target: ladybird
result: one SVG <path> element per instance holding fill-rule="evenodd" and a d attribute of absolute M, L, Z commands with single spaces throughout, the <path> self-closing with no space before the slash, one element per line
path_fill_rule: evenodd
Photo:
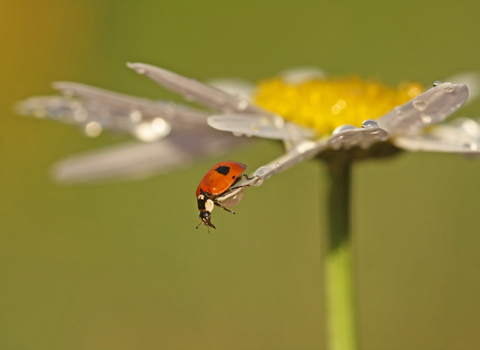
<path fill-rule="evenodd" d="M 206 224 L 207 228 L 211 227 L 215 229 L 215 227 L 211 222 L 211 213 L 213 210 L 215 205 L 235 215 L 235 213 L 228 209 L 217 201 L 219 197 L 239 188 L 245 188 L 251 185 L 236 186 L 234 185 L 243 179 L 253 180 L 243 173 L 247 167 L 247 166 L 241 163 L 232 161 L 222 161 L 210 169 L 202 179 L 196 191 L 199 214 L 201 221 L 197 228 L 202 224 Z"/>

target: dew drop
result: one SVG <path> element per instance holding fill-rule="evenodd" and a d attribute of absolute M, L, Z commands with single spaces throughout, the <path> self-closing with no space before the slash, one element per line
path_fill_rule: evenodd
<path fill-rule="evenodd" d="M 431 117 L 426 115 L 422 115 L 421 118 L 421 122 L 424 124 L 428 124 L 432 122 L 432 118 Z"/>
<path fill-rule="evenodd" d="M 79 108 L 75 110 L 73 116 L 74 114 L 74 119 L 78 122 L 84 122 L 87 120 L 88 116 L 88 111 L 83 108 Z"/>
<path fill-rule="evenodd" d="M 248 102 L 246 100 L 242 99 L 237 101 L 237 105 L 236 106 L 237 110 L 241 111 L 245 110 L 248 106 Z"/>
<path fill-rule="evenodd" d="M 142 119 L 142 114 L 140 110 L 135 109 L 131 111 L 129 115 L 130 121 L 133 123 L 139 123 Z"/>
<path fill-rule="evenodd" d="M 345 124 L 338 127 L 334 130 L 332 134 L 334 135 L 344 131 L 358 129 L 355 126 L 347 124 Z"/>
<path fill-rule="evenodd" d="M 399 106 L 395 106 L 397 107 L 394 107 L 394 110 L 397 115 L 400 115 L 402 112 L 400 107 Z"/>
<path fill-rule="evenodd" d="M 170 133 L 171 129 L 171 128 L 170 124 L 166 122 L 163 118 L 157 117 L 151 122 L 151 126 L 154 131 L 160 136 L 165 136 Z"/>
<path fill-rule="evenodd" d="M 373 128 L 378 127 L 378 123 L 375 120 L 371 119 L 366 119 L 362 124 L 362 128 Z"/>
<path fill-rule="evenodd" d="M 170 101 L 167 101 L 165 105 L 165 111 L 166 115 L 171 116 L 169 117 L 173 117 L 177 116 L 175 114 L 177 107 L 175 103 Z"/>
<path fill-rule="evenodd" d="M 220 200 L 221 204 L 225 206 L 226 207 L 232 207 L 236 205 L 240 202 L 243 197 L 243 190 L 242 190 L 236 194 L 232 197 L 225 200 Z"/>
<path fill-rule="evenodd" d="M 253 185 L 255 186 L 259 186 L 262 185 L 265 178 L 265 175 L 271 170 L 270 167 L 266 166 L 262 166 L 255 171 L 254 176 L 259 176 L 256 181 Z"/>
<path fill-rule="evenodd" d="M 468 142 L 464 144 L 463 147 L 470 150 L 475 151 L 479 150 L 479 145 L 477 143 L 473 142 Z"/>
<path fill-rule="evenodd" d="M 38 118 L 43 118 L 47 115 L 47 111 L 46 111 L 45 107 L 42 106 L 38 106 L 34 108 L 32 112 L 33 115 Z"/>
<path fill-rule="evenodd" d="M 449 93 L 453 91 L 454 91 L 455 87 L 453 85 L 449 85 L 447 86 L 446 86 L 444 90 L 445 92 Z"/>
<path fill-rule="evenodd" d="M 48 111 L 48 115 L 53 119 L 60 119 L 63 115 L 63 111 L 61 107 L 59 106 L 50 106 L 49 110 Z"/>
<path fill-rule="evenodd" d="M 414 108 L 418 110 L 418 111 L 422 111 L 426 109 L 427 106 L 425 102 L 423 101 L 415 100 L 417 101 L 413 101 L 413 104 Z"/>
<path fill-rule="evenodd" d="M 270 169 L 270 167 L 268 166 L 263 166 L 259 168 L 255 171 L 254 176 L 264 176 Z"/>
<path fill-rule="evenodd" d="M 470 136 L 472 136 L 478 138 L 480 134 L 480 125 L 476 122 L 474 120 L 468 119 L 458 119 L 452 123 L 455 125 L 457 125 Z"/>
<path fill-rule="evenodd" d="M 278 167 L 280 166 L 280 163 L 278 162 L 276 162 L 275 166 Z"/>
<path fill-rule="evenodd" d="M 438 80 L 436 80 L 433 84 L 434 87 L 436 87 L 442 84 L 442 82 Z"/>
<path fill-rule="evenodd" d="M 144 68 L 137 67 L 139 68 L 135 68 L 136 72 L 140 74 L 144 74 L 146 73 L 146 69 Z"/>
<path fill-rule="evenodd" d="M 84 130 L 86 135 L 93 138 L 94 137 L 96 137 L 100 135 L 102 131 L 102 126 L 97 122 L 91 122 L 86 125 Z"/>

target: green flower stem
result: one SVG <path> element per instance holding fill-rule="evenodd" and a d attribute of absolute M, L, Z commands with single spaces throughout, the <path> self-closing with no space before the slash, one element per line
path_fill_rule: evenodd
<path fill-rule="evenodd" d="M 325 293 L 327 320 L 327 345 L 329 350 L 357 350 L 356 327 L 354 309 L 352 246 L 350 228 L 350 205 L 351 161 L 344 159 L 339 162 L 328 162 L 330 179 L 330 191 L 328 200 L 329 214 L 329 233 L 327 247 L 324 258 Z"/>

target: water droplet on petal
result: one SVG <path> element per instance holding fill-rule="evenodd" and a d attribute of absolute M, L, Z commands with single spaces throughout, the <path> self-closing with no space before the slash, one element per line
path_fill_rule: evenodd
<path fill-rule="evenodd" d="M 334 130 L 332 134 L 334 135 L 344 131 L 358 129 L 355 126 L 347 124 L 345 124 L 338 127 Z"/>
<path fill-rule="evenodd" d="M 158 139 L 158 135 L 152 127 L 151 123 L 144 122 L 135 127 L 134 131 L 134 135 L 140 140 L 146 142 L 150 142 L 154 141 Z"/>
<path fill-rule="evenodd" d="M 263 166 L 257 169 L 253 175 L 256 176 L 256 175 L 261 176 L 265 175 L 269 170 L 270 172 L 270 167 L 265 165 L 266 166 Z"/>
<path fill-rule="evenodd" d="M 478 138 L 480 135 L 480 126 L 476 121 L 469 119 L 464 119 L 462 118 L 452 122 L 455 125 L 457 125 L 465 132 L 470 136 Z"/>
<path fill-rule="evenodd" d="M 49 110 L 48 111 L 48 115 L 53 119 L 60 119 L 62 116 L 63 118 L 63 109 L 59 106 L 50 106 Z M 81 121 L 85 121 L 86 120 L 86 116 L 84 120 Z"/>
<path fill-rule="evenodd" d="M 438 80 L 436 80 L 433 84 L 434 87 L 436 87 L 442 84 L 442 82 Z"/>
<path fill-rule="evenodd" d="M 396 106 L 395 108 L 394 106 L 394 110 L 397 115 L 400 115 L 402 112 L 400 106 Z"/>
<path fill-rule="evenodd" d="M 444 90 L 445 92 L 449 93 L 453 91 L 454 91 L 455 87 L 453 85 L 449 85 L 447 86 L 446 86 Z"/>
<path fill-rule="evenodd" d="M 470 150 L 475 151 L 479 150 L 479 145 L 477 143 L 473 142 L 468 142 L 464 144 L 463 147 Z"/>
<path fill-rule="evenodd" d="M 166 102 L 164 106 L 165 106 L 165 114 L 170 117 L 176 117 L 175 111 L 176 113 L 177 105 L 173 102 L 169 101 L 167 102 Z"/>
<path fill-rule="evenodd" d="M 85 134 L 90 137 L 96 137 L 100 135 L 102 131 L 102 126 L 97 122 L 89 122 L 85 127 Z"/>
<path fill-rule="evenodd" d="M 240 202 L 243 197 L 243 190 L 242 190 L 232 197 L 225 200 L 222 200 L 221 203 L 223 205 L 226 207 L 232 207 L 236 205 Z"/>
<path fill-rule="evenodd" d="M 246 100 L 242 99 L 241 99 L 237 101 L 237 107 L 236 105 L 237 110 L 241 110 L 239 111 L 245 110 L 248 106 L 248 102 Z"/>
<path fill-rule="evenodd" d="M 275 166 L 278 167 L 280 166 L 280 163 L 278 162 L 276 162 Z"/>
<path fill-rule="evenodd" d="M 428 124 L 432 122 L 432 118 L 431 117 L 426 115 L 422 115 L 421 118 L 421 122 L 424 124 Z"/>
<path fill-rule="evenodd" d="M 171 128 L 170 124 L 166 122 L 163 118 L 158 117 L 154 119 L 153 119 L 151 123 L 152 128 L 158 135 L 163 137 L 164 136 L 170 133 L 171 129 Z"/>
<path fill-rule="evenodd" d="M 263 182 L 265 178 L 265 174 L 267 173 L 271 170 L 270 167 L 266 166 L 262 166 L 255 171 L 254 176 L 260 176 L 253 185 L 255 186 L 259 186 L 264 183 Z"/>
<path fill-rule="evenodd" d="M 378 123 L 375 120 L 371 119 L 366 119 L 362 124 L 362 128 L 371 128 L 378 127 Z"/>
<path fill-rule="evenodd" d="M 418 110 L 418 111 L 422 111 L 426 109 L 427 106 L 425 102 L 423 101 L 415 100 L 417 101 L 413 101 L 413 104 L 414 108 Z"/>
<path fill-rule="evenodd" d="M 37 106 L 39 107 L 35 107 L 32 112 L 33 115 L 38 118 L 43 118 L 45 117 L 47 113 L 46 109 L 42 106 Z"/>
<path fill-rule="evenodd" d="M 141 121 L 142 119 L 142 114 L 140 110 L 135 109 L 131 111 L 129 117 L 132 123 L 137 123 Z"/>
<path fill-rule="evenodd" d="M 88 117 L 88 113 L 86 109 L 82 108 L 79 108 L 74 111 L 74 119 L 78 122 L 82 122 L 86 121 Z"/>

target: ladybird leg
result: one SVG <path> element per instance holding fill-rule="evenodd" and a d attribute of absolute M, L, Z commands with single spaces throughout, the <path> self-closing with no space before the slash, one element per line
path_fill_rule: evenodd
<path fill-rule="evenodd" d="M 248 180 L 252 180 L 256 178 L 257 178 L 261 177 L 257 175 L 252 177 L 248 177 L 248 175 L 246 174 L 242 174 L 242 175 L 238 177 L 232 185 L 233 186 L 234 186 L 238 183 L 242 181 L 244 179 Z M 237 188 L 236 186 L 235 188 Z"/>
<path fill-rule="evenodd" d="M 247 174 L 243 174 L 239 177 L 247 180 L 252 180 L 256 178 L 260 178 L 260 176 L 256 175 L 252 177 L 248 177 L 248 175 Z"/>
<path fill-rule="evenodd" d="M 197 226 L 196 228 L 197 230 L 200 225 L 205 224 L 207 227 L 208 233 L 210 233 L 209 228 L 210 227 L 214 228 L 215 230 L 216 228 L 212 223 L 206 224 L 202 221 L 203 222 L 200 222 Z"/>
<path fill-rule="evenodd" d="M 250 187 L 253 184 L 246 184 L 248 185 L 243 185 L 229 188 L 227 191 L 222 194 L 222 196 L 234 190 Z M 245 174 L 244 174 L 237 179 L 242 179 L 244 178 L 248 180 L 252 180 L 256 178 L 257 178 L 261 177 L 257 175 L 250 178 Z"/>
<path fill-rule="evenodd" d="M 219 203 L 220 202 L 215 201 L 214 203 L 216 203 L 214 204 L 225 210 L 228 212 L 229 212 L 235 215 L 235 212 L 232 211 L 228 209 Z"/>

